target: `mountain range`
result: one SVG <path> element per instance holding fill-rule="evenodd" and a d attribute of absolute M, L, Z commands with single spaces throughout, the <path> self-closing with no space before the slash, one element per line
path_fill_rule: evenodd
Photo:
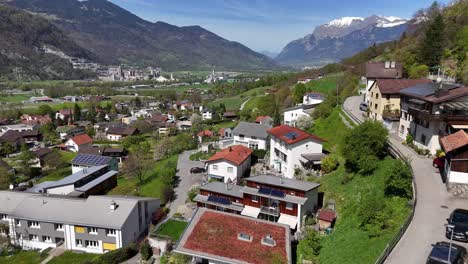
<path fill-rule="evenodd" d="M 407 28 L 408 24 L 408 20 L 396 17 L 388 17 L 373 15 L 365 18 L 359 17 L 345 17 L 333 20 L 323 25 L 316 27 L 312 33 L 302 38 L 293 41 L 286 45 L 281 52 L 275 59 L 279 63 L 285 65 L 320 65 L 341 60 L 369 47 L 375 43 L 385 42 L 395 40 L 399 38 Z"/>
<path fill-rule="evenodd" d="M 237 42 L 227 40 L 199 26 L 192 26 L 180 27 L 161 22 L 151 23 L 106 0 L 0 0 L 0 3 L 18 8 L 33 14 L 44 17 L 65 34 L 79 46 L 93 54 L 99 63 L 108 64 L 123 64 L 160 66 L 167 70 L 205 70 L 210 69 L 253 70 L 269 69 L 277 67 L 274 61 L 266 56 L 256 52 Z"/>

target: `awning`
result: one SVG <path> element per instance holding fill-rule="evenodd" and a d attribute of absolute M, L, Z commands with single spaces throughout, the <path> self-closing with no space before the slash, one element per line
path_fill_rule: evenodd
<path fill-rule="evenodd" d="M 295 229 L 297 224 L 297 217 L 290 215 L 284 214 L 280 214 L 280 216 L 278 220 L 278 223 L 284 224 L 290 226 L 291 229 Z"/>
<path fill-rule="evenodd" d="M 468 102 L 450 102 L 449 103 L 445 103 L 442 105 L 453 110 L 468 110 Z"/>
<path fill-rule="evenodd" d="M 260 208 L 258 208 L 250 206 L 245 205 L 244 209 L 242 210 L 241 215 L 249 216 L 250 217 L 257 218 L 260 212 Z"/>
<path fill-rule="evenodd" d="M 468 125 L 450 125 L 455 129 L 468 129 Z"/>

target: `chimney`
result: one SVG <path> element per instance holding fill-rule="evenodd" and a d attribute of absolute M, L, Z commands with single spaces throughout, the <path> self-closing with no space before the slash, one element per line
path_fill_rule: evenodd
<path fill-rule="evenodd" d="M 229 147 L 229 152 L 230 152 L 234 151 L 232 150 L 232 146 Z"/>
<path fill-rule="evenodd" d="M 117 205 L 115 201 L 113 199 L 110 204 L 110 209 L 111 211 L 115 211 L 117 207 Z"/>
<path fill-rule="evenodd" d="M 390 67 L 390 62 L 389 61 L 385 61 L 385 67 L 384 65 L 385 69 L 389 69 Z"/>
<path fill-rule="evenodd" d="M 396 64 L 396 62 L 395 61 L 391 61 L 391 66 L 390 66 L 393 70 L 395 68 Z"/>

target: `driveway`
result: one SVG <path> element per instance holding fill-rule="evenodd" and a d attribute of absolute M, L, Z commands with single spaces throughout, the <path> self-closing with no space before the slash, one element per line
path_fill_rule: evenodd
<path fill-rule="evenodd" d="M 407 230 L 385 262 L 390 264 L 413 263 L 425 263 L 428 255 L 431 249 L 431 244 L 440 241 L 448 241 L 445 237 L 445 229 L 446 219 L 453 210 L 457 208 L 468 208 L 468 200 L 461 198 L 456 198 L 447 192 L 440 175 L 432 165 L 432 160 L 427 158 L 421 158 L 409 148 L 401 144 L 402 140 L 396 134 L 390 133 L 390 140 L 404 155 L 410 158 L 417 187 L 417 203 L 414 217 Z M 344 107 L 359 119 L 363 119 L 361 112 L 359 109 L 359 104 L 362 100 L 362 96 L 355 96 L 347 99 L 344 104 Z M 461 243 L 461 245 L 466 246 L 466 244 Z"/>
<path fill-rule="evenodd" d="M 176 177 L 178 181 L 178 185 L 174 188 L 175 194 L 175 198 L 170 205 L 170 216 L 177 212 L 186 213 L 186 208 L 185 203 L 187 199 L 187 194 L 193 185 L 200 184 L 202 183 L 204 178 L 206 178 L 206 174 L 191 174 L 189 170 L 193 167 L 204 167 L 204 163 L 199 161 L 192 161 L 189 159 L 190 155 L 197 152 L 197 150 L 189 150 L 191 151 L 186 151 L 179 155 L 177 166 L 177 172 Z"/>

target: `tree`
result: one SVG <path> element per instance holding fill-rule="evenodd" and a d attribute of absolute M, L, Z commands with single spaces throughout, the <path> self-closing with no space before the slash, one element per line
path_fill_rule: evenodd
<path fill-rule="evenodd" d="M 165 204 L 173 200 L 174 196 L 175 193 L 173 188 L 172 185 L 165 185 L 162 190 L 161 198 L 161 202 L 164 204 Z"/>
<path fill-rule="evenodd" d="M 409 69 L 409 78 L 414 79 L 424 78 L 429 75 L 429 70 L 428 66 L 424 65 L 414 64 Z"/>
<path fill-rule="evenodd" d="M 373 190 L 369 190 L 362 197 L 357 210 L 357 215 L 360 220 L 360 227 L 367 232 L 367 233 L 370 238 L 380 236 L 383 232 L 391 227 L 393 223 L 391 221 L 393 212 L 392 211 L 392 207 L 385 204 L 385 200 L 383 196 Z"/>
<path fill-rule="evenodd" d="M 385 171 L 385 195 L 390 196 L 398 196 L 404 198 L 412 198 L 412 173 L 409 165 L 405 162 L 401 160 L 392 160 L 391 166 Z"/>
<path fill-rule="evenodd" d="M 419 59 L 421 64 L 424 64 L 430 67 L 438 66 L 443 53 L 444 45 L 444 23 L 442 15 L 439 11 L 435 16 L 430 22 L 425 32 L 425 34 L 419 49 L 420 54 Z"/>
<path fill-rule="evenodd" d="M 15 153 L 16 149 L 14 146 L 8 143 L 3 142 L 0 146 L 0 155 L 3 156 L 7 156 L 7 155 Z"/>
<path fill-rule="evenodd" d="M 92 138 L 96 135 L 96 131 L 95 131 L 94 127 L 90 126 L 88 127 L 87 127 L 85 132 L 88 136 Z"/>
<path fill-rule="evenodd" d="M 47 154 L 44 158 L 44 162 L 46 166 L 50 169 L 64 168 L 64 167 L 68 166 L 67 162 L 65 162 L 57 149 L 54 149 L 51 153 Z"/>
<path fill-rule="evenodd" d="M 153 254 L 153 252 L 152 248 L 149 244 L 148 241 L 145 241 L 142 245 L 140 249 L 141 256 L 143 260 L 149 260 Z"/>
<path fill-rule="evenodd" d="M 142 106 L 142 102 L 141 98 L 137 96 L 135 99 L 135 106 L 137 107 L 141 107 Z"/>
<path fill-rule="evenodd" d="M 0 190 L 5 190 L 9 188 L 9 186 L 13 179 L 11 178 L 13 177 L 11 173 L 7 171 L 8 170 L 3 167 L 0 167 Z"/>
<path fill-rule="evenodd" d="M 40 173 L 40 168 L 34 167 L 32 166 L 34 161 L 37 157 L 24 145 L 23 144 L 21 153 L 17 156 L 19 171 L 23 174 L 29 178 L 32 178 L 36 176 Z"/>
<path fill-rule="evenodd" d="M 376 121 L 365 121 L 365 122 L 351 129 L 344 137 L 342 153 L 346 161 L 346 165 L 347 169 L 353 172 L 359 172 L 363 174 L 371 174 L 376 167 L 378 159 L 382 159 L 387 153 L 388 130 L 384 128 L 380 122 Z"/>
<path fill-rule="evenodd" d="M 54 116 L 54 112 L 52 108 L 48 105 L 42 105 L 38 107 L 37 113 L 40 115 L 49 115 L 52 119 Z"/>
<path fill-rule="evenodd" d="M 195 132 L 199 132 L 202 128 L 202 118 L 199 114 L 195 113 L 193 113 L 190 119 L 190 120 L 192 124 L 192 130 Z"/>
<path fill-rule="evenodd" d="M 338 166 L 338 162 L 336 158 L 330 155 L 321 159 L 321 170 L 325 172 L 325 173 L 329 173 L 335 170 Z"/>
<path fill-rule="evenodd" d="M 312 128 L 314 122 L 312 117 L 306 115 L 302 115 L 297 118 L 295 123 L 296 127 L 302 130 L 306 130 Z"/>
<path fill-rule="evenodd" d="M 124 164 L 122 169 L 123 173 L 126 177 L 132 178 L 136 178 L 138 182 L 137 186 L 138 191 L 144 183 L 144 178 L 146 174 L 150 169 L 152 163 L 149 157 L 148 150 L 143 147 L 136 147 L 129 155 L 127 160 Z"/>
<path fill-rule="evenodd" d="M 81 110 L 80 106 L 76 103 L 74 104 L 73 115 L 73 120 L 74 122 L 79 121 L 80 121 L 81 117 Z"/>
<path fill-rule="evenodd" d="M 169 156 L 171 152 L 172 143 L 171 139 L 166 137 L 156 142 L 154 150 L 154 159 L 157 160 L 161 160 Z"/>
<path fill-rule="evenodd" d="M 298 83 L 300 84 L 296 84 L 294 88 L 293 93 L 294 102 L 297 103 L 302 103 L 304 94 L 307 92 L 307 88 L 306 87 L 303 83 Z"/>
<path fill-rule="evenodd" d="M 321 245 L 321 240 L 320 236 L 316 230 L 311 229 L 307 229 L 305 236 L 301 241 L 300 239 L 297 249 L 297 254 L 298 258 L 300 261 L 305 260 L 314 261 L 318 261 L 320 251 L 322 246 Z"/>

